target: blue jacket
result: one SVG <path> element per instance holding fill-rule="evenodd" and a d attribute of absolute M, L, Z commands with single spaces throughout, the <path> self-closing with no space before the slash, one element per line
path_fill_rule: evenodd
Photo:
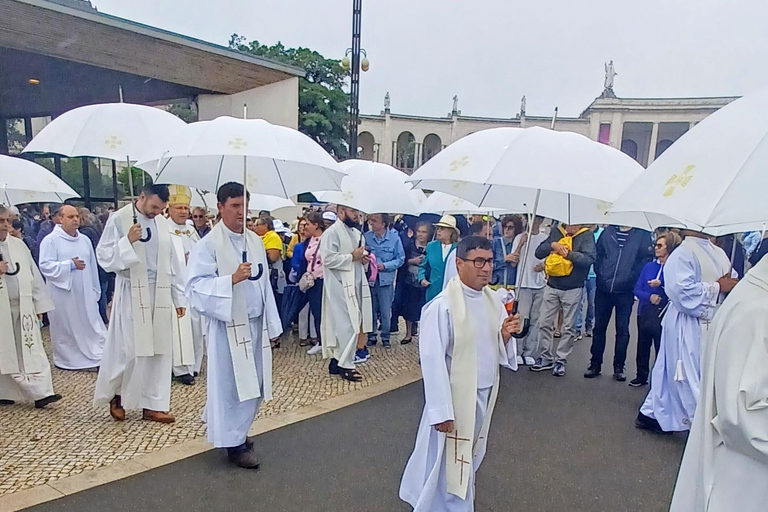
<path fill-rule="evenodd" d="M 668 298 L 664 291 L 664 277 L 661 271 L 662 265 L 656 261 L 651 261 L 644 266 L 634 288 L 634 294 L 638 299 L 639 303 L 638 308 L 638 314 L 642 313 L 646 308 L 655 307 L 661 309 L 665 307 L 668 302 Z M 657 288 L 652 288 L 647 282 L 657 279 L 657 275 L 662 282 L 662 286 Z M 661 301 L 659 305 L 655 306 L 650 302 L 650 297 L 655 294 L 661 296 Z"/>
<path fill-rule="evenodd" d="M 364 235 L 366 246 L 376 256 L 376 263 L 384 265 L 384 270 L 380 270 L 378 273 L 377 281 L 380 286 L 388 286 L 393 284 L 395 280 L 397 271 L 405 262 L 405 256 L 403 246 L 398 233 L 392 229 L 388 229 L 382 238 L 378 238 L 372 231 L 368 231 Z"/>
<path fill-rule="evenodd" d="M 419 271 L 419 282 L 426 279 L 430 284 L 426 291 L 426 302 L 429 302 L 441 292 L 443 288 L 443 282 L 445 271 L 446 260 L 442 258 L 442 244 L 438 239 L 429 243 L 426 247 L 426 252 L 425 257 L 420 266 Z M 457 244 L 453 242 L 449 254 L 456 249 Z"/>
<path fill-rule="evenodd" d="M 505 253 L 504 249 L 506 248 L 506 254 L 512 253 L 513 240 L 508 242 L 502 237 L 494 238 L 492 245 L 494 262 L 493 269 L 492 284 L 505 284 L 505 273 L 506 275 L 506 284 L 511 286 L 515 285 L 517 268 L 510 263 L 504 261 Z"/>
<path fill-rule="evenodd" d="M 646 263 L 653 259 L 653 245 L 650 232 L 635 228 L 628 231 L 628 239 L 624 247 L 620 249 L 617 237 L 618 228 L 614 226 L 607 226 L 599 237 L 597 244 L 596 259 L 594 263 L 594 270 L 597 276 L 596 286 L 598 290 L 609 293 L 631 293 L 641 271 Z"/>
<path fill-rule="evenodd" d="M 305 257 L 306 242 L 301 242 L 294 245 L 293 251 L 293 255 L 291 259 L 291 268 L 295 273 L 297 283 L 300 278 L 307 270 L 308 264 Z"/>

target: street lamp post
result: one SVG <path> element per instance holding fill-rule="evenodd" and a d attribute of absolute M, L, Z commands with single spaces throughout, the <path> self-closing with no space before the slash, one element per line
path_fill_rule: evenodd
<path fill-rule="evenodd" d="M 367 71 L 369 66 L 366 52 L 361 47 L 362 0 L 353 0 L 352 47 L 348 49 L 342 63 L 343 68 L 350 71 L 351 80 L 350 95 L 349 146 L 349 152 L 350 158 L 357 158 L 358 154 L 358 138 L 359 104 L 360 71 Z M 364 58 L 361 60 L 361 53 Z"/>

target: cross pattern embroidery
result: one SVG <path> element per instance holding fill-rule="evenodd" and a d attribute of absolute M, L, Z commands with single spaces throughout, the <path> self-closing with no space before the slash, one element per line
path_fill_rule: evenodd
<path fill-rule="evenodd" d="M 354 193 L 350 191 L 345 191 L 347 192 L 343 192 L 342 196 L 344 200 L 350 200 L 355 198 Z"/>
<path fill-rule="evenodd" d="M 138 290 L 139 305 L 138 307 L 140 312 L 142 316 L 142 324 L 147 322 L 146 316 L 146 312 L 150 309 L 149 306 L 145 305 L 144 300 L 143 294 L 142 290 L 147 289 L 144 287 L 140 280 L 134 288 Z"/>
<path fill-rule="evenodd" d="M 30 353 L 35 344 L 35 339 L 33 330 L 34 326 L 35 318 L 31 315 L 24 315 L 21 321 L 22 331 L 22 341 L 29 351 Z"/>
<path fill-rule="evenodd" d="M 116 149 L 122 145 L 122 141 L 116 136 L 110 136 L 104 141 L 107 146 L 111 149 Z"/>
<path fill-rule="evenodd" d="M 156 293 L 158 292 L 167 293 L 165 292 L 170 293 L 170 286 L 156 286 Z M 168 306 L 157 305 L 155 309 L 164 310 L 169 310 L 172 309 Z"/>
<path fill-rule="evenodd" d="M 688 165 L 681 174 L 675 174 L 671 176 L 665 185 L 667 187 L 663 195 L 666 197 L 672 196 L 678 187 L 683 188 L 689 184 L 693 177 L 693 172 L 695 168 L 695 165 Z"/>
<path fill-rule="evenodd" d="M 456 172 L 469 164 L 469 156 L 464 156 L 451 162 L 449 170 L 452 172 Z"/>
<path fill-rule="evenodd" d="M 460 469 L 460 484 L 463 484 L 463 476 L 464 466 L 467 465 L 471 464 L 471 462 L 464 459 L 463 454 L 462 457 L 456 461 L 456 462 L 461 464 Z"/>
<path fill-rule="evenodd" d="M 251 341 L 243 334 L 241 338 L 238 337 L 237 330 L 238 327 L 246 327 L 246 324 L 236 324 L 233 318 L 231 325 L 227 325 L 227 329 L 231 329 L 233 333 L 235 339 L 236 345 L 243 347 L 246 359 L 248 359 L 247 346 Z"/>
<path fill-rule="evenodd" d="M 447 439 L 454 440 L 454 458 L 456 463 L 459 463 L 458 452 L 459 441 L 467 442 L 471 439 L 459 437 L 458 430 L 456 430 L 452 438 L 451 435 L 447 435 Z"/>
<path fill-rule="evenodd" d="M 247 141 L 243 140 L 243 139 L 238 137 L 233 139 L 228 142 L 228 145 L 232 147 L 233 149 L 238 150 L 244 149 L 248 145 Z"/>

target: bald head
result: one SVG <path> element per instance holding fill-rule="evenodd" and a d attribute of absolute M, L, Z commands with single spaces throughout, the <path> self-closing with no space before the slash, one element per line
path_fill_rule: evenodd
<path fill-rule="evenodd" d="M 67 234 L 73 237 L 77 235 L 77 231 L 80 225 L 80 219 L 78 210 L 74 206 L 68 205 L 63 205 L 59 210 L 58 214 L 62 228 Z"/>

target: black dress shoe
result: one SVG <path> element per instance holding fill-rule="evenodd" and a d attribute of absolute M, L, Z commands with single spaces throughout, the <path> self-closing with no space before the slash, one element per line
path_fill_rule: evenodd
<path fill-rule="evenodd" d="M 584 374 L 584 378 L 590 379 L 595 378 L 601 374 L 601 367 L 596 365 L 590 365 L 588 369 Z"/>
<path fill-rule="evenodd" d="M 43 408 L 52 403 L 54 403 L 62 399 L 62 396 L 58 394 L 55 394 L 35 401 L 34 404 L 35 408 Z"/>
<path fill-rule="evenodd" d="M 649 417 L 639 412 L 638 415 L 634 422 L 636 428 L 647 430 L 651 431 L 658 434 L 667 435 L 671 435 L 671 432 L 665 432 L 660 425 L 657 420 Z"/>
<path fill-rule="evenodd" d="M 329 363 L 329 374 L 334 375 L 338 375 L 340 372 L 338 365 L 338 360 L 334 358 L 332 358 Z"/>
<path fill-rule="evenodd" d="M 647 379 L 642 379 L 638 377 L 638 378 L 633 379 L 629 384 L 630 387 L 641 387 L 647 385 L 648 383 Z"/>
<path fill-rule="evenodd" d="M 626 374 L 621 371 L 615 371 L 613 376 L 614 380 L 615 380 L 619 382 L 625 382 L 627 379 Z"/>
<path fill-rule="evenodd" d="M 195 379 L 193 375 L 187 374 L 182 375 L 177 377 L 174 377 L 174 379 L 182 384 L 187 385 L 194 385 L 195 383 Z"/>
<path fill-rule="evenodd" d="M 15 403 L 15 401 L 6 399 L 0 399 L 0 406 L 14 405 Z"/>
<path fill-rule="evenodd" d="M 239 467 L 249 469 L 257 469 L 260 465 L 260 460 L 252 449 L 252 444 L 250 450 L 246 444 L 233 448 L 228 448 L 228 457 L 230 461 Z"/>

